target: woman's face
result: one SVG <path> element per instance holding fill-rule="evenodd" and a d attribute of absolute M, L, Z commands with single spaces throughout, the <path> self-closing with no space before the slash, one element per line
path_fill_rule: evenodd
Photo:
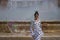
<path fill-rule="evenodd" d="M 39 17 L 39 15 L 37 14 L 34 16 L 35 18 L 36 21 Z"/>

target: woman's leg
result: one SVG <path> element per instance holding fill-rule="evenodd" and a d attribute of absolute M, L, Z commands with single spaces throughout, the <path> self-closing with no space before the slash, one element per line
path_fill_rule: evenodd
<path fill-rule="evenodd" d="M 34 40 L 41 40 L 42 36 L 40 35 L 38 36 L 34 35 L 32 36 Z"/>
<path fill-rule="evenodd" d="M 34 40 L 41 40 L 41 36 L 40 35 Z"/>

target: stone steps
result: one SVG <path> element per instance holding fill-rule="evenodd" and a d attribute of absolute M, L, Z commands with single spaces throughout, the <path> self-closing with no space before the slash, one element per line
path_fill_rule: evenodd
<path fill-rule="evenodd" d="M 26 35 L 22 34 L 24 35 L 17 33 L 0 33 L 0 40 L 32 40 L 34 39 L 30 36 L 32 35 Z M 58 33 L 45 33 L 45 34 L 42 38 L 42 40 L 60 40 L 60 34 Z"/>
<path fill-rule="evenodd" d="M 30 37 L 0 37 L 0 40 L 34 40 Z M 60 37 L 42 37 L 42 40 L 60 40 Z"/>

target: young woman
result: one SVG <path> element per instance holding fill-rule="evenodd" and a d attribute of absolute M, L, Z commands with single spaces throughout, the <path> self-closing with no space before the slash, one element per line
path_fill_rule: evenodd
<path fill-rule="evenodd" d="M 41 40 L 41 38 L 43 35 L 43 33 L 41 23 L 39 19 L 39 14 L 37 10 L 34 15 L 34 19 L 35 20 L 31 21 L 30 31 L 32 36 L 34 40 Z"/>

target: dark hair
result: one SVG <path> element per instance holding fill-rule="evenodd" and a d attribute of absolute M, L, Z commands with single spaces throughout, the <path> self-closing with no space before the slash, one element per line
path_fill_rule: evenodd
<path fill-rule="evenodd" d="M 34 16 L 39 15 L 38 11 L 35 11 L 35 12 Z"/>

